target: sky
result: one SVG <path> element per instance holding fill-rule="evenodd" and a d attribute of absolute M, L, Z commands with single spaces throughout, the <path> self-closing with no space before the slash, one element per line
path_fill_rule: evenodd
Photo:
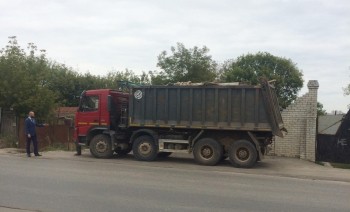
<path fill-rule="evenodd" d="M 213 59 L 220 63 L 248 53 L 268 52 L 276 56 L 291 59 L 303 73 L 304 88 L 299 92 L 299 96 L 307 92 L 307 81 L 317 79 L 320 85 L 318 92 L 318 100 L 328 112 L 335 110 L 347 112 L 347 107 L 350 103 L 350 96 L 343 96 L 343 87 L 350 83 L 350 0 L 344 0 L 180 0 L 33 0 L 0 0 L 0 49 L 6 46 L 10 36 L 16 36 L 21 47 L 26 47 L 29 42 L 35 43 L 39 49 L 46 49 L 48 58 L 67 65 L 81 73 L 89 72 L 98 75 L 104 75 L 111 71 L 130 69 L 138 73 L 151 70 L 157 70 L 157 56 L 164 50 L 170 51 L 170 47 L 182 42 L 187 48 L 207 46 Z"/>

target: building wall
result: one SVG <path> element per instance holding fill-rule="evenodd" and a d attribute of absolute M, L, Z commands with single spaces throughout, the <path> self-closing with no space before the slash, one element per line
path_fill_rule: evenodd
<path fill-rule="evenodd" d="M 272 149 L 269 154 L 280 156 L 293 157 L 313 161 L 315 161 L 316 149 L 316 124 L 317 114 L 317 92 L 319 85 L 317 80 L 311 80 L 308 82 L 308 86 L 309 92 L 298 98 L 297 98 L 295 102 L 282 111 L 282 116 L 285 126 L 288 131 L 287 135 L 283 138 L 276 137 L 275 141 L 272 145 Z"/>

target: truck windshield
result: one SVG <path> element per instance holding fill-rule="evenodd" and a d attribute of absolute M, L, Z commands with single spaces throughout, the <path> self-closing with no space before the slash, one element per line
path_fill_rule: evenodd
<path fill-rule="evenodd" d="M 82 96 L 81 103 L 80 101 L 79 111 L 86 112 L 90 111 L 94 111 L 98 110 L 99 106 L 99 96 Z"/>

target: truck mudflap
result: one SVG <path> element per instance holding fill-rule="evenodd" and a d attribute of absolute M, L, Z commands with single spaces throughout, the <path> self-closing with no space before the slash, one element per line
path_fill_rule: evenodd
<path fill-rule="evenodd" d="M 262 160 L 264 159 L 264 155 L 261 151 L 260 145 L 258 141 L 254 135 L 254 134 L 248 131 L 248 134 L 250 138 L 251 138 L 255 145 L 256 149 L 257 149 L 259 158 L 257 159 Z"/>
<path fill-rule="evenodd" d="M 102 133 L 104 134 L 108 134 L 110 136 L 111 140 L 111 147 L 113 150 L 116 149 L 116 145 L 115 143 L 116 141 L 115 136 L 116 132 L 113 130 L 107 130 Z"/>

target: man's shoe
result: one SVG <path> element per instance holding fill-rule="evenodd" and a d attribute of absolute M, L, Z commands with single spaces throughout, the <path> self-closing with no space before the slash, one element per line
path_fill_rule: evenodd
<path fill-rule="evenodd" d="M 37 156 L 41 156 L 43 155 L 37 154 L 34 155 Z"/>
<path fill-rule="evenodd" d="M 27 154 L 27 157 L 31 157 L 31 154 Z"/>

